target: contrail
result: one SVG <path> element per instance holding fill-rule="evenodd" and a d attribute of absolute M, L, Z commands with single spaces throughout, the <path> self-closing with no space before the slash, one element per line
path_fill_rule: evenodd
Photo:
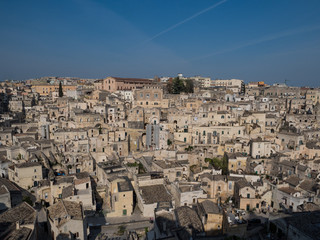
<path fill-rule="evenodd" d="M 223 0 L 219 2 L 197 13 L 191 16 L 176 24 L 162 31 L 150 38 L 143 42 L 144 43 L 145 43 L 149 42 L 158 37 L 174 29 L 191 20 L 213 9 L 226 2 L 228 0 Z"/>
<path fill-rule="evenodd" d="M 237 46 L 225 49 L 203 56 L 193 59 L 194 60 L 198 60 L 202 59 L 221 54 L 230 52 L 244 48 L 262 43 L 271 41 L 286 37 L 300 34 L 313 31 L 320 30 L 320 26 L 307 26 L 309 27 L 305 27 L 291 30 L 284 31 L 284 32 L 271 35 L 268 35 L 258 39 L 253 40 L 243 44 L 241 44 Z"/>

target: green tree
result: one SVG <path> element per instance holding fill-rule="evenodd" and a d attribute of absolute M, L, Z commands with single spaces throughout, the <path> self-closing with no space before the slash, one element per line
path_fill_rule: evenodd
<path fill-rule="evenodd" d="M 222 159 L 222 173 L 223 175 L 227 175 L 228 173 L 228 158 L 226 154 L 225 154 Z"/>
<path fill-rule="evenodd" d="M 138 172 L 139 174 L 146 173 L 146 171 L 142 163 L 139 163 L 138 166 Z"/>
<path fill-rule="evenodd" d="M 36 104 L 35 96 L 33 96 L 31 102 L 31 106 L 35 106 Z"/>
<path fill-rule="evenodd" d="M 189 147 L 185 148 L 185 151 L 189 152 L 190 150 L 190 153 L 193 149 L 193 146 L 187 146 Z"/>
<path fill-rule="evenodd" d="M 185 91 L 187 93 L 193 93 L 194 91 L 194 85 L 193 80 L 189 79 L 188 79 L 184 82 L 186 82 Z"/>
<path fill-rule="evenodd" d="M 209 164 L 210 164 L 216 169 L 222 170 L 222 174 L 225 175 L 229 174 L 228 173 L 228 160 L 226 156 L 225 156 L 220 159 L 221 158 L 205 158 L 205 162 L 209 162 Z"/>
<path fill-rule="evenodd" d="M 169 94 L 172 94 L 173 92 L 173 84 L 170 80 L 167 84 L 167 90 Z"/>
<path fill-rule="evenodd" d="M 172 92 L 174 94 L 180 94 L 180 93 L 185 91 L 185 88 L 184 81 L 180 79 L 177 77 L 173 79 Z"/>
<path fill-rule="evenodd" d="M 63 97 L 63 91 L 62 87 L 62 83 L 60 80 L 59 87 L 59 97 Z"/>
<path fill-rule="evenodd" d="M 126 226 L 124 225 L 122 225 L 118 227 L 118 231 L 117 234 L 120 235 L 120 236 L 124 234 L 126 230 Z"/>
<path fill-rule="evenodd" d="M 32 206 L 33 204 L 33 203 L 30 197 L 28 196 L 24 196 L 23 199 L 23 201 L 28 203 L 28 204 Z"/>

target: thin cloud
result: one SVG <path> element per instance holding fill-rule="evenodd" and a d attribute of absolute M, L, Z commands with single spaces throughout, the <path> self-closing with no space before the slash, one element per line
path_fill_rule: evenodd
<path fill-rule="evenodd" d="M 175 24 L 168 28 L 162 31 L 150 38 L 143 42 L 144 43 L 145 43 L 149 42 L 170 31 L 176 28 L 193 19 L 213 9 L 226 2 L 227 2 L 227 0 L 223 0 L 219 2 L 191 16 L 176 24 Z"/>
<path fill-rule="evenodd" d="M 305 27 L 291 30 L 287 30 L 281 33 L 274 34 L 265 36 L 261 38 L 250 41 L 246 43 L 241 44 L 237 46 L 225 49 L 206 55 L 193 59 L 194 60 L 198 60 L 226 53 L 235 51 L 244 48 L 262 43 L 271 41 L 286 37 L 287 37 L 313 31 L 320 30 L 320 26 L 307 26 L 309 27 Z"/>

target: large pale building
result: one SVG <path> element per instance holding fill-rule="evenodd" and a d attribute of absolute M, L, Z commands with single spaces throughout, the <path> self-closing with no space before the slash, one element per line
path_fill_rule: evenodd
<path fill-rule="evenodd" d="M 311 100 L 313 103 L 314 104 L 318 103 L 319 101 L 320 103 L 320 89 L 311 89 L 307 90 L 306 94 L 306 98 L 307 100 Z"/>
<path fill-rule="evenodd" d="M 98 80 L 95 84 L 96 89 L 101 90 L 106 90 L 110 92 L 115 92 L 121 90 L 131 90 L 136 88 L 145 86 L 153 83 L 153 80 L 148 79 L 134 78 L 126 78 L 112 77 L 108 77 L 102 80 Z"/>
<path fill-rule="evenodd" d="M 223 86 L 232 91 L 235 93 L 244 93 L 245 91 L 245 85 L 243 80 L 235 79 L 222 80 L 218 79 L 219 80 L 213 80 L 213 86 Z"/>
<path fill-rule="evenodd" d="M 160 107 L 168 108 L 168 101 L 164 101 L 163 96 L 163 91 L 160 87 L 152 85 L 153 86 L 145 86 L 144 88 L 140 89 L 136 89 L 134 92 L 134 106 L 140 106 L 145 108 Z M 166 103 L 167 103 L 167 104 L 163 104 Z"/>
<path fill-rule="evenodd" d="M 195 81 L 199 83 L 201 87 L 207 88 L 211 86 L 212 82 L 211 78 L 210 77 L 206 77 L 196 76 L 195 77 L 191 77 L 190 79 Z"/>
<path fill-rule="evenodd" d="M 58 92 L 59 90 L 59 85 L 55 84 L 41 84 L 37 85 L 33 85 L 32 87 L 32 91 L 37 93 L 41 96 L 48 96 L 53 92 Z M 77 85 L 62 85 L 63 92 L 66 93 L 68 92 L 66 91 L 76 91 L 77 87 Z"/>

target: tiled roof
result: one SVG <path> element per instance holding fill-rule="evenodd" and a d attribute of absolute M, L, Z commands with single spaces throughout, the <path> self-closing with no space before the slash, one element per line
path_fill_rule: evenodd
<path fill-rule="evenodd" d="M 15 165 L 15 167 L 20 168 L 26 168 L 31 167 L 40 166 L 42 165 L 38 162 L 27 162 L 23 163 Z"/>
<path fill-rule="evenodd" d="M 12 182 L 4 178 L 0 178 L 0 186 L 4 185 L 5 186 L 6 186 L 9 191 L 20 191 L 20 189 Z"/>
<path fill-rule="evenodd" d="M 64 223 L 68 222 L 68 217 L 75 220 L 81 220 L 83 219 L 82 212 L 82 208 L 80 204 L 79 203 L 68 201 L 62 200 L 57 203 L 49 207 L 48 210 L 50 219 L 53 221 L 56 219 L 58 220 L 58 227 L 62 226 Z"/>
<path fill-rule="evenodd" d="M 297 186 L 303 190 L 310 192 L 315 192 L 316 190 L 316 185 L 315 181 L 307 179 L 305 180 L 299 184 L 301 185 Z"/>
<path fill-rule="evenodd" d="M 111 77 L 114 78 L 116 81 L 121 82 L 131 82 L 133 83 L 138 82 L 142 82 L 151 83 L 154 81 L 149 79 L 135 78 L 125 78 L 115 77 Z"/>
<path fill-rule="evenodd" d="M 62 199 L 65 199 L 66 198 L 74 195 L 74 186 L 72 185 L 69 186 L 62 189 Z"/>
<path fill-rule="evenodd" d="M 74 184 L 77 185 L 85 183 L 90 182 L 90 177 L 86 177 L 88 178 L 75 179 L 74 182 Z"/>
<path fill-rule="evenodd" d="M 209 214 L 217 214 L 222 213 L 222 211 L 220 207 L 215 203 L 209 200 L 206 200 L 204 201 L 199 204 L 202 208 L 204 212 L 204 213 Z"/>
<path fill-rule="evenodd" d="M 284 188 L 279 188 L 278 190 L 286 193 L 290 195 L 295 193 L 300 192 L 298 190 L 288 187 L 282 187 Z"/>
<path fill-rule="evenodd" d="M 237 180 L 236 184 L 240 190 L 240 188 L 248 187 L 252 187 L 248 181 L 244 179 L 242 179 L 238 181 Z"/>
<path fill-rule="evenodd" d="M 0 186 L 0 195 L 9 193 L 9 192 L 5 185 L 1 185 L 3 186 Z"/>
<path fill-rule="evenodd" d="M 180 226 L 185 228 L 187 231 L 191 228 L 197 232 L 202 232 L 203 230 L 202 222 L 201 221 L 197 213 L 192 209 L 186 206 L 181 206 L 183 207 L 179 207 L 175 210 L 178 222 Z"/>
<path fill-rule="evenodd" d="M 129 191 L 133 190 L 132 186 L 130 182 L 131 181 L 123 181 L 121 182 L 116 183 L 118 184 L 118 186 L 119 192 L 128 191 Z"/>
<path fill-rule="evenodd" d="M 283 181 L 286 182 L 295 187 L 296 186 L 298 185 L 300 181 L 299 177 L 295 175 L 292 175 L 290 176 Z"/>
<path fill-rule="evenodd" d="M 13 208 L 10 209 L 0 215 L 0 223 L 3 222 L 10 222 L 15 223 L 18 221 L 23 222 L 23 224 L 32 224 L 35 222 L 36 218 L 36 210 L 31 207 L 28 203 L 24 202 L 22 202 L 22 203 Z"/>
<path fill-rule="evenodd" d="M 145 204 L 150 204 L 158 202 L 164 202 L 171 201 L 172 199 L 170 195 L 167 191 L 164 185 L 152 185 L 150 186 L 146 186 L 140 187 L 141 194 Z"/>

